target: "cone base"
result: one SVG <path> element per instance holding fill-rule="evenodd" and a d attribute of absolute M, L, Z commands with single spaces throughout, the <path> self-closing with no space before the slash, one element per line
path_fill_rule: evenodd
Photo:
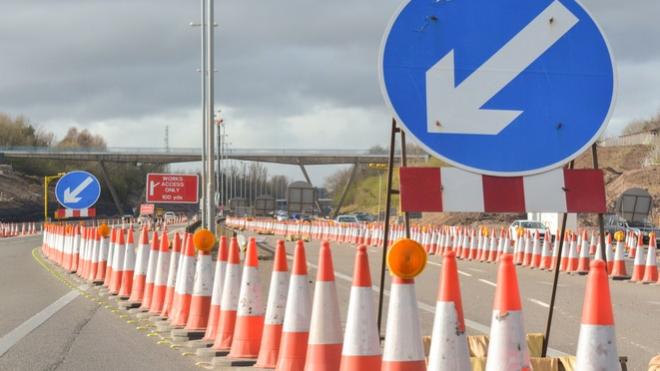
<path fill-rule="evenodd" d="M 255 367 L 266 368 L 275 368 L 277 362 L 283 325 L 271 325 L 265 324 L 258 358 Z"/>
<path fill-rule="evenodd" d="M 281 371 L 294 370 L 302 370 L 304 369 L 308 338 L 308 332 L 302 332 L 296 333 L 292 332 L 283 332 L 280 347 L 280 352 L 276 369 Z"/>
<path fill-rule="evenodd" d="M 334 371 L 339 369 L 341 361 L 342 344 L 308 344 L 306 357 L 305 368 L 306 371 Z"/>
<path fill-rule="evenodd" d="M 237 318 L 231 349 L 228 358 L 257 358 L 262 337 L 264 322 L 264 316 L 238 316 Z"/>
<path fill-rule="evenodd" d="M 383 361 L 381 369 L 383 371 L 426 371 L 426 364 L 424 360 L 418 361 Z"/>
<path fill-rule="evenodd" d="M 194 296 L 194 294 L 191 298 L 190 311 L 188 316 L 188 320 L 185 327 L 188 330 L 205 330 L 208 322 L 211 299 L 211 296 Z"/>
<path fill-rule="evenodd" d="M 381 369 L 382 358 L 380 355 L 362 356 L 349 356 L 343 355 L 341 359 L 340 367 L 339 371 L 360 371 L 364 370 L 373 371 L 380 371 Z"/>

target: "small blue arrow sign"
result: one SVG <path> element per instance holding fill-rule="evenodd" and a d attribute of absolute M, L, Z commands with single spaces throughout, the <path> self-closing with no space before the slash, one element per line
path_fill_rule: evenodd
<path fill-rule="evenodd" d="M 469 0 L 409 0 L 401 6 L 384 37 L 381 52 L 380 77 L 383 94 L 398 120 L 429 152 L 458 167 L 479 173 L 506 176 L 525 175 L 543 172 L 563 165 L 593 144 L 604 130 L 613 106 L 616 87 L 615 71 L 609 47 L 600 29 L 582 6 L 575 0 Z"/>
<path fill-rule="evenodd" d="M 97 202 L 101 192 L 100 184 L 97 178 L 89 172 L 76 170 L 68 173 L 57 182 L 55 189 L 55 193 L 57 200 L 63 207 L 71 209 L 83 209 L 91 207 Z"/>

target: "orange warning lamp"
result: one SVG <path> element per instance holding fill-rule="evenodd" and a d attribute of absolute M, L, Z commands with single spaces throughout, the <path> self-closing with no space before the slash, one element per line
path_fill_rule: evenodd
<path fill-rule="evenodd" d="M 415 241 L 410 239 L 402 238 L 395 242 L 388 252 L 387 257 L 387 262 L 388 268 L 392 274 L 400 278 L 407 279 L 411 279 L 417 276 L 424 270 L 427 260 L 427 254 L 422 245 Z"/>
<path fill-rule="evenodd" d="M 618 231 L 614 233 L 614 237 L 616 241 L 621 242 L 619 241 L 623 241 L 624 237 L 624 235 L 623 231 Z"/>
<path fill-rule="evenodd" d="M 193 236 L 193 243 L 196 249 L 203 252 L 210 252 L 212 249 L 216 241 L 216 239 L 213 233 L 207 229 L 202 228 L 196 231 Z"/>
<path fill-rule="evenodd" d="M 516 232 L 518 237 L 522 237 L 524 234 L 524 229 L 522 227 L 518 227 Z"/>
<path fill-rule="evenodd" d="M 107 238 L 108 237 L 110 233 L 110 228 L 106 225 L 108 224 L 102 223 L 98 228 L 98 232 L 103 238 Z"/>

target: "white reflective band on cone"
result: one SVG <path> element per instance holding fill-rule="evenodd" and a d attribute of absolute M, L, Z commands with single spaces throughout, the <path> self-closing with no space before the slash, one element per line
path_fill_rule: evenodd
<path fill-rule="evenodd" d="M 377 331 L 376 318 L 373 302 L 373 292 L 371 287 L 356 287 L 351 287 L 349 304 L 346 322 L 346 328 L 342 355 L 351 356 L 357 356 L 380 355 L 381 353 L 379 336 Z"/>
<path fill-rule="evenodd" d="M 212 266 L 212 259 L 211 255 L 199 255 L 195 270 L 193 289 L 193 295 L 195 296 L 210 297 L 212 293 L 213 273 Z"/>
<path fill-rule="evenodd" d="M 221 311 L 236 311 L 238 307 L 239 296 L 240 292 L 241 270 L 241 266 L 238 264 L 227 264 L 227 270 L 222 294 L 221 305 Z"/>
<path fill-rule="evenodd" d="M 452 370 L 459 371 L 472 371 L 470 360 L 465 331 L 460 332 L 455 304 L 452 302 L 437 302 L 429 355 L 428 371 Z"/>
<path fill-rule="evenodd" d="M 287 302 L 283 327 L 283 332 L 308 332 L 310 324 L 310 315 L 312 307 L 312 301 L 310 295 L 310 290 L 307 275 L 292 275 L 290 278 L 289 296 Z"/>
<path fill-rule="evenodd" d="M 264 301 L 262 295 L 262 291 L 258 269 L 255 267 L 247 266 L 243 268 L 242 281 L 246 283 L 240 289 L 237 313 L 238 316 L 261 316 L 265 314 Z"/>
<path fill-rule="evenodd" d="M 383 361 L 413 361 L 425 359 L 419 322 L 417 303 L 414 284 L 392 284 L 391 287 L 388 311 L 386 338 L 383 354 Z M 401 320 L 408 317 L 409 321 Z"/>
<path fill-rule="evenodd" d="M 341 324 L 337 294 L 334 281 L 317 281 L 314 292 L 314 303 L 323 303 L 323 306 L 313 306 L 310 327 L 311 329 L 308 344 L 340 344 L 342 341 L 342 333 L 341 325 L 337 326 L 320 326 L 324 322 L 324 317 L 328 318 L 326 323 L 337 324 Z"/>
<path fill-rule="evenodd" d="M 523 325 L 522 313 L 519 311 L 510 311 L 502 315 L 495 311 L 492 317 L 486 371 L 518 370 L 530 368 L 530 364 L 527 343 Z M 507 343 L 503 340 L 509 340 Z"/>
<path fill-rule="evenodd" d="M 289 284 L 289 273 L 284 271 L 273 271 L 269 288 L 269 290 L 267 306 L 264 323 L 268 325 L 278 325 L 283 324 L 286 304 Z"/>
<path fill-rule="evenodd" d="M 614 326 L 609 326 L 581 324 L 576 359 L 576 370 L 583 371 L 618 371 L 621 369 L 618 357 Z"/>
<path fill-rule="evenodd" d="M 222 290 L 224 285 L 224 277 L 226 270 L 226 261 L 217 261 L 214 276 L 213 288 L 213 292 L 211 298 L 211 305 L 219 306 L 221 303 Z"/>

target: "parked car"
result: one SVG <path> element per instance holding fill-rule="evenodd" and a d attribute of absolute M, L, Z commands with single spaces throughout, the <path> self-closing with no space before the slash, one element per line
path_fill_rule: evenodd
<path fill-rule="evenodd" d="M 126 214 L 122 216 L 122 222 L 128 224 L 133 222 L 134 220 L 134 216 L 130 214 Z"/>
<path fill-rule="evenodd" d="M 639 221 L 633 222 L 628 222 L 628 226 L 631 231 L 637 235 L 642 234 L 644 244 L 649 244 L 649 237 L 651 233 L 655 233 L 656 243 L 656 247 L 660 241 L 660 230 L 652 224 L 647 222 Z"/>
<path fill-rule="evenodd" d="M 543 239 L 548 228 L 541 222 L 530 220 L 516 220 L 509 226 L 511 238 L 515 240 L 518 236 L 517 232 L 519 228 L 521 228 L 526 231 L 529 231 L 530 233 L 534 233 L 538 232 L 541 239 Z"/>
<path fill-rule="evenodd" d="M 345 215 L 339 215 L 336 219 L 335 221 L 338 223 L 360 223 L 360 221 L 356 215 L 351 214 L 347 214 Z"/>
<path fill-rule="evenodd" d="M 175 213 L 171 211 L 168 211 L 164 213 L 163 217 L 165 222 L 169 223 L 173 223 L 176 219 L 176 215 Z"/>
<path fill-rule="evenodd" d="M 277 221 L 285 221 L 289 219 L 289 216 L 287 211 L 281 210 L 279 210 L 275 212 L 274 217 Z"/>

